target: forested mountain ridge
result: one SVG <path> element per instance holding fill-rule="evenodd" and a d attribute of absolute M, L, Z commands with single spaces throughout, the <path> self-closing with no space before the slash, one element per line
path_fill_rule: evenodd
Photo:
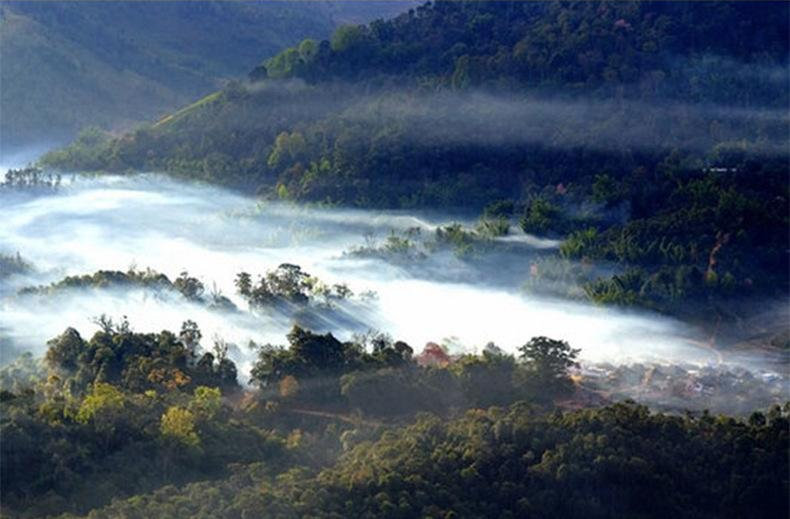
<path fill-rule="evenodd" d="M 783 7 L 771 2 L 729 3 L 719 2 L 706 6 L 678 3 L 644 2 L 629 4 L 589 2 L 534 2 L 528 5 L 500 3 L 436 2 L 389 21 L 376 21 L 367 26 L 345 27 L 335 32 L 328 44 L 311 49 L 304 44 L 265 61 L 270 77 L 300 77 L 316 81 L 337 77 L 364 81 L 381 74 L 416 78 L 437 77 L 456 86 L 468 86 L 476 83 L 511 84 L 522 87 L 545 84 L 578 87 L 606 82 L 628 85 L 660 72 L 681 79 L 689 73 L 675 66 L 682 63 L 678 58 L 711 55 L 766 64 L 784 64 L 788 53 L 784 40 L 788 26 L 781 18 Z M 727 27 L 728 38 L 721 38 L 721 27 Z"/>
<path fill-rule="evenodd" d="M 783 466 L 767 461 L 773 455 L 781 459 L 788 442 L 781 428 L 787 424 L 786 418 L 778 418 L 765 425 L 751 425 L 722 418 L 685 419 L 651 414 L 644 408 L 623 403 L 609 408 L 544 416 L 530 416 L 525 405 L 471 412 L 452 422 L 423 416 L 412 426 L 384 433 L 379 441 L 353 443 L 335 465 L 317 473 L 295 470 L 275 478 L 263 464 L 237 468 L 231 476 L 219 482 L 189 484 L 172 494 L 169 488 L 110 505 L 87 517 L 164 517 L 166 513 L 177 517 L 228 518 L 252 514 L 272 518 L 403 517 L 456 518 L 518 517 L 617 518 L 635 516 L 650 518 L 763 518 L 782 511 L 782 485 L 788 480 Z M 753 463 L 735 444 L 758 447 L 763 455 Z M 739 482 L 734 487 L 727 483 L 728 476 Z"/>
<path fill-rule="evenodd" d="M 692 157 L 713 160 L 709 155 L 716 147 L 745 137 L 732 126 L 748 122 L 759 134 L 749 136 L 751 148 L 776 153 L 786 133 L 769 109 L 786 106 L 786 5 L 775 3 L 553 3 L 441 2 L 427 5 L 389 21 L 340 28 L 329 41 L 308 40 L 269 59 L 250 73 L 254 86 L 236 83 L 134 134 L 116 140 L 93 162 L 75 152 L 53 155 L 46 162 L 60 166 L 97 169 L 159 168 L 238 186 L 270 188 L 279 179 L 293 198 L 393 205 L 459 202 L 435 199 L 428 189 L 441 177 L 471 176 L 470 182 L 490 194 L 522 195 L 525 180 L 525 153 L 535 162 L 545 147 L 561 147 L 567 164 L 580 160 L 571 153 L 619 152 L 610 158 L 617 169 L 652 164 L 673 149 L 696 152 Z M 529 96 L 553 94 L 543 112 L 560 112 L 546 122 L 534 120 L 545 113 L 518 112 L 530 120 L 527 128 L 544 135 L 536 142 L 510 142 L 512 119 L 497 126 L 474 110 L 481 99 L 451 97 L 432 111 L 425 107 L 427 93 L 473 92 L 514 94 L 517 109 L 539 103 Z M 488 157 L 462 155 L 445 166 L 458 152 L 451 126 L 460 121 L 486 132 L 471 143 Z M 388 183 L 376 199 L 363 185 L 377 182 L 376 175 L 396 177 L 417 195 L 410 201 Z M 408 131 L 427 119 L 439 127 L 432 136 L 442 145 L 431 154 L 422 149 L 432 147 Z M 686 125 L 702 122 L 715 125 L 689 145 Z M 592 106 L 574 118 L 573 100 L 584 106 L 590 99 L 611 101 L 598 111 Z M 563 137 L 556 126 L 589 120 Z M 615 132 L 647 132 L 642 143 Z M 601 130 L 612 142 L 602 149 L 593 133 Z M 605 169 L 607 157 L 589 157 L 600 162 L 584 169 Z M 330 194 L 319 188 L 322 181 L 338 183 Z M 720 38 L 718 27 L 733 27 L 729 38 Z M 417 165 L 413 172 L 396 171 L 401 164 Z M 667 119 L 678 128 L 662 128 L 659 118 Z M 653 112 L 644 104 L 662 102 Z M 511 108 L 507 97 L 500 110 Z M 281 80 L 305 79 L 306 84 Z M 422 167 L 442 170 L 431 174 Z M 508 177 L 483 180 L 479 176 Z M 402 150 L 407 143 L 417 150 Z M 557 166 L 540 164 L 540 170 Z"/>
<path fill-rule="evenodd" d="M 393 15 L 405 7 L 390 3 L 374 2 L 363 7 L 322 2 L 307 5 L 284 2 L 216 2 L 210 1 L 164 2 L 9 2 L 0 5 L 0 81 L 2 85 L 0 101 L 0 142 L 5 154 L 21 147 L 48 145 L 71 138 L 83 127 L 96 125 L 112 130 L 124 130 L 218 88 L 223 81 L 243 74 L 263 56 L 269 55 L 308 36 L 320 37 L 329 34 L 337 24 L 349 19 L 366 21 L 378 16 Z"/>
<path fill-rule="evenodd" d="M 787 508 L 788 409 L 777 406 L 741 419 L 705 414 L 664 415 L 629 402 L 596 409 L 562 411 L 555 403 L 578 390 L 569 375 L 579 351 L 564 342 L 536 336 L 520 348 L 517 357 L 490 346 L 480 355 L 463 355 L 453 361 L 437 347 L 417 355 L 408 344 L 377 335 L 371 346 L 293 327 L 286 347 L 260 345 L 250 381 L 258 390 L 240 387 L 227 343 L 217 341 L 209 352 L 195 323 L 187 320 L 179 333 L 135 333 L 128 322 L 102 319 L 102 330 L 85 340 L 72 328 L 51 340 L 43 362 L 26 357 L 0 370 L 0 419 L 4 513 L 14 518 L 86 515 L 91 518 L 386 517 L 618 517 L 759 518 L 780 516 Z"/>
<path fill-rule="evenodd" d="M 537 267 L 530 285 L 584 284 L 585 297 L 598 302 L 643 306 L 715 320 L 744 295 L 782 297 L 787 290 L 786 213 L 788 66 L 786 3 L 674 3 L 436 2 L 389 20 L 339 28 L 328 41 L 307 40 L 267 60 L 250 72 L 250 82 L 238 82 L 146 127 L 117 139 L 87 133 L 71 147 L 47 155 L 42 164 L 63 168 L 113 171 L 158 170 L 217 183 L 276 198 L 379 207 L 479 208 L 505 200 L 489 217 L 517 224 L 526 232 L 566 238 L 559 263 Z M 620 264 L 618 275 L 603 280 L 566 262 L 579 259 Z"/>
<path fill-rule="evenodd" d="M 292 41 L 254 58 L 246 76 L 123 135 L 93 128 L 28 167 L 7 171 L 0 188 L 0 354 L 30 349 L 12 361 L 0 357 L 0 516 L 12 519 L 176 519 L 417 518 L 770 519 L 788 516 L 790 497 L 787 300 L 790 293 L 788 250 L 788 3 L 696 2 L 444 2 L 424 4 L 395 19 L 339 28 L 328 40 Z M 175 3 L 198 18 L 258 8 L 251 3 Z M 196 64 L 163 79 L 192 85 Z M 144 68 L 172 56 L 159 45 Z M 332 8 L 331 20 L 352 20 L 353 12 Z M 745 336 L 758 338 L 749 348 L 735 343 Z M 593 303 L 639 308 L 594 308 Z"/>

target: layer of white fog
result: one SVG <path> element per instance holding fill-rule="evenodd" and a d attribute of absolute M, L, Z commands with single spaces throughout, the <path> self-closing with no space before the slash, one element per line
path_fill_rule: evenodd
<path fill-rule="evenodd" d="M 436 225 L 451 222 L 450 216 L 297 207 L 275 203 L 264 203 L 213 187 L 182 183 L 156 175 L 141 175 L 125 177 L 70 177 L 58 191 L 46 195 L 7 191 L 0 193 L 0 253 L 18 253 L 35 267 L 32 273 L 5 278 L 0 295 L 0 332 L 15 350 L 45 351 L 47 341 L 71 325 L 88 338 L 97 328 L 92 320 L 101 313 L 117 319 L 126 315 L 135 332 L 179 331 L 182 322 L 190 318 L 199 324 L 206 342 L 216 335 L 238 346 L 230 351 L 245 373 L 254 355 L 246 346 L 249 342 L 283 344 L 292 319 L 275 313 L 249 312 L 246 303 L 235 294 L 233 279 L 241 270 L 260 275 L 282 263 L 298 264 L 306 271 L 330 283 L 345 282 L 357 294 L 372 290 L 377 297 L 366 300 L 356 298 L 333 313 L 332 319 L 309 323 L 317 331 L 330 331 L 343 340 L 372 328 L 409 343 L 418 353 L 427 341 L 447 344 L 453 352 L 478 351 L 491 341 L 511 353 L 532 337 L 543 335 L 569 341 L 587 360 L 625 362 L 650 360 L 710 364 L 721 362 L 693 329 L 661 316 L 594 307 L 578 303 L 527 296 L 520 289 L 529 272 L 529 249 L 556 246 L 549 240 L 523 239 L 521 253 L 497 259 L 490 271 L 474 268 L 449 253 L 427 261 L 417 270 L 379 260 L 348 257 L 344 252 L 363 243 L 365 234 L 384 237 L 393 230 L 419 227 L 430 233 Z M 184 300 L 177 294 L 159 294 L 143 290 L 79 290 L 50 295 L 19 296 L 16 291 L 25 286 L 48 284 L 69 275 L 88 274 L 103 269 L 126 271 L 130 267 L 155 269 L 174 280 L 183 270 L 200 279 L 209 289 L 220 291 L 238 306 L 238 312 L 222 312 Z M 740 362 L 725 356 L 724 362 Z"/>

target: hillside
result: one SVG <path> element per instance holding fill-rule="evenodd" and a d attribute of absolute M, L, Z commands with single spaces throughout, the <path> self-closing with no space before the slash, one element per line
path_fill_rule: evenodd
<path fill-rule="evenodd" d="M 47 155 L 42 164 L 60 168 L 114 171 L 161 170 L 276 198 L 373 207 L 480 208 L 499 203 L 489 216 L 518 224 L 525 232 L 566 239 L 559 253 L 534 269 L 526 285 L 532 290 L 582 288 L 584 298 L 600 303 L 643 306 L 709 322 L 739 322 L 733 317 L 758 307 L 742 297 L 783 298 L 787 291 L 786 225 L 788 137 L 787 3 L 590 3 L 439 2 L 418 8 L 389 21 L 340 28 L 327 41 L 307 40 L 264 61 L 250 72 L 250 82 L 237 82 L 147 127 L 113 140 L 89 134 L 70 147 Z M 601 265 L 602 271 L 580 267 L 576 261 Z M 728 38 L 721 38 L 720 27 L 728 27 Z"/>
<path fill-rule="evenodd" d="M 527 184 L 544 179 L 525 178 L 525 163 L 539 161 L 537 176 L 556 178 L 556 155 L 567 165 L 576 164 L 584 153 L 585 172 L 654 165 L 673 150 L 709 162 L 719 160 L 711 154 L 735 146 L 769 156 L 783 153 L 787 134 L 782 111 L 787 103 L 787 5 L 772 3 L 638 3 L 634 4 L 442 2 L 418 8 L 391 21 L 340 28 L 327 42 L 309 39 L 266 60 L 250 72 L 251 84 L 235 83 L 150 127 L 112 142 L 113 152 L 102 155 L 100 164 L 80 163 L 77 146 L 66 155 L 49 156 L 48 162 L 65 168 L 162 169 L 249 189 L 284 186 L 293 198 L 391 206 L 469 203 L 462 188 L 455 200 L 452 188 L 441 201 L 434 192 L 464 177 L 482 192 L 478 205 L 496 196 L 520 196 Z M 398 191 L 371 189 L 377 177 L 398 179 Z M 733 26 L 730 38 L 719 38 L 718 27 Z"/>
<path fill-rule="evenodd" d="M 262 346 L 251 375 L 258 390 L 244 389 L 237 384 L 237 368 L 220 344 L 210 352 L 200 345 L 202 334 L 193 321 L 186 321 L 180 333 L 133 333 L 128 322 L 103 321 L 103 330 L 86 340 L 72 327 L 51 341 L 43 362 L 26 357 L 0 370 L 0 419 L 4 513 L 13 518 L 63 517 L 164 518 L 314 517 L 471 518 L 506 517 L 752 519 L 782 516 L 788 508 L 788 410 L 777 405 L 744 418 L 687 413 L 680 415 L 657 414 L 631 402 L 566 412 L 554 401 L 578 390 L 568 375 L 579 351 L 560 341 L 537 336 L 522 347 L 518 358 L 491 347 L 479 355 L 464 355 L 445 365 L 426 363 L 429 349 L 416 356 L 408 344 L 379 337 L 373 349 L 295 327 L 288 335 L 289 347 Z"/>
<path fill-rule="evenodd" d="M 56 2 L 4 2 L 0 9 L 0 143 L 7 152 L 25 146 L 49 144 L 73 137 L 78 130 L 90 125 L 96 125 L 112 130 L 126 129 L 216 89 L 226 80 L 244 74 L 263 56 L 269 55 L 308 36 L 326 36 L 338 24 L 352 19 L 362 21 L 392 14 L 407 7 L 382 1 L 363 6 L 337 5 L 326 2 L 308 5 L 285 2 L 224 2 L 202 1 L 178 2 Z"/>
<path fill-rule="evenodd" d="M 776 519 L 790 513 L 790 247 L 790 44 L 790 3 L 698 1 L 509 1 L 447 0 L 426 3 L 189 1 L 1 3 L 3 59 L 10 59 L 13 139 L 77 136 L 22 168 L 8 169 L 0 181 L 0 519 Z"/>

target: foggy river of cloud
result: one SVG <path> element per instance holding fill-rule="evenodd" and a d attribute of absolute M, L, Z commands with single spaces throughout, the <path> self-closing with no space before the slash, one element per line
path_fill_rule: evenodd
<path fill-rule="evenodd" d="M 481 272 L 448 253 L 439 262 L 428 260 L 415 269 L 374 258 L 351 257 L 343 253 L 363 243 L 365 236 L 386 237 L 390 232 L 418 228 L 429 234 L 438 225 L 460 220 L 449 216 L 305 207 L 257 200 L 213 187 L 179 182 L 157 174 L 119 177 L 67 177 L 56 193 L 0 192 L 0 254 L 18 254 L 33 265 L 34 271 L 0 280 L 0 331 L 17 351 L 45 352 L 46 342 L 71 325 L 88 338 L 97 328 L 92 319 L 103 313 L 116 319 L 126 315 L 135 332 L 177 331 L 187 318 L 197 322 L 207 340 L 217 335 L 236 345 L 231 354 L 246 372 L 253 354 L 245 345 L 249 342 L 283 344 L 293 320 L 275 312 L 250 312 L 246 302 L 235 293 L 234 277 L 243 270 L 255 277 L 284 263 L 296 264 L 328 283 L 346 283 L 357 295 L 371 290 L 376 297 L 344 303 L 335 318 L 315 323 L 315 331 L 330 331 L 343 340 L 373 328 L 420 349 L 429 341 L 446 344 L 454 352 L 478 352 L 491 341 L 510 353 L 533 337 L 543 335 L 568 341 L 586 360 L 624 362 L 647 360 L 711 363 L 720 361 L 712 351 L 689 341 L 701 338 L 687 325 L 658 315 L 623 311 L 527 295 L 520 289 L 529 273 L 529 250 L 556 247 L 556 242 L 525 236 L 519 238 L 524 253 L 501 258 L 502 267 Z M 69 275 L 90 274 L 100 269 L 125 271 L 131 267 L 160 271 L 173 281 L 183 270 L 201 280 L 207 288 L 231 299 L 239 311 L 221 312 L 170 294 L 156 294 L 144 289 L 104 289 L 70 290 L 50 295 L 20 296 L 16 292 L 23 287 L 49 284 Z M 12 350 L 3 353 L 7 363 Z"/>

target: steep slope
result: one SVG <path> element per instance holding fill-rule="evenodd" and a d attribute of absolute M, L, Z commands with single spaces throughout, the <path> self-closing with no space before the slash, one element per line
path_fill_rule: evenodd
<path fill-rule="evenodd" d="M 146 120 L 217 88 L 222 80 L 244 74 L 261 58 L 305 37 L 327 35 L 336 24 L 355 16 L 363 20 L 390 14 L 407 7 L 386 2 L 363 6 L 335 6 L 327 2 L 312 4 L 281 2 L 224 2 L 202 1 L 160 2 L 4 2 L 0 9 L 0 144 L 7 149 L 26 145 L 61 141 L 87 125 L 99 125 L 112 130 L 127 129 L 134 123 Z"/>
<path fill-rule="evenodd" d="M 113 142 L 100 164 L 80 163 L 76 149 L 49 159 L 60 167 L 115 169 L 158 168 L 250 189 L 283 186 L 289 197 L 355 203 L 383 205 L 469 203 L 470 191 L 453 185 L 462 177 L 479 193 L 476 205 L 497 197 L 519 196 L 529 182 L 562 179 L 569 166 L 579 166 L 586 174 L 658 163 L 667 151 L 693 152 L 697 158 L 715 162 L 713 151 L 741 142 L 760 155 L 783 154 L 787 135 L 787 5 L 772 3 L 554 3 L 442 2 L 418 8 L 391 21 L 342 27 L 327 42 L 309 39 L 263 62 L 250 73 L 253 85 L 235 84 L 159 121 L 156 125 Z M 728 38 L 719 38 L 718 26 L 733 27 Z M 525 169 L 538 170 L 540 178 L 526 178 Z"/>

